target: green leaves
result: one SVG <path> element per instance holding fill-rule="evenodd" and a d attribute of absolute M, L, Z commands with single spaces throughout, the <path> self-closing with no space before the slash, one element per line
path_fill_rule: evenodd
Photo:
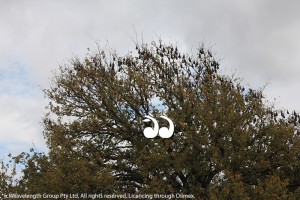
<path fill-rule="evenodd" d="M 50 150 L 49 155 L 37 155 L 26 158 L 25 175 L 22 179 L 26 192 L 71 192 L 108 193 L 112 192 L 189 193 L 194 194 L 197 199 L 205 198 L 218 199 L 268 199 L 276 189 L 269 187 L 273 182 L 280 192 L 277 198 L 293 198 L 300 185 L 299 173 L 299 136 L 293 132 L 299 127 L 299 115 L 295 112 L 278 111 L 265 105 L 262 91 L 243 87 L 238 80 L 222 75 L 219 71 L 220 65 L 210 52 L 200 47 L 194 55 L 183 54 L 178 47 L 164 44 L 160 41 L 149 44 L 136 44 L 136 52 L 121 56 L 111 51 L 101 51 L 90 54 L 83 60 L 75 59 L 68 65 L 62 66 L 54 78 L 51 87 L 45 93 L 49 100 L 49 111 L 44 121 L 45 129 L 44 133 Z M 150 114 L 157 115 L 166 114 L 175 124 L 175 134 L 169 139 L 154 138 L 150 139 L 143 137 L 144 116 Z M 56 116 L 57 120 L 53 119 L 49 116 Z M 20 163 L 20 158 L 14 160 Z M 159 103 L 154 101 L 159 98 Z"/>

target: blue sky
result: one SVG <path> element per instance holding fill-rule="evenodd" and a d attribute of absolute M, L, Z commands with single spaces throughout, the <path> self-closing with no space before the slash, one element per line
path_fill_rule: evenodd
<path fill-rule="evenodd" d="M 10 58 L 11 62 L 9 66 L 0 66 L 0 123 L 1 123 L 0 130 L 0 159 L 5 158 L 10 153 L 17 154 L 23 151 L 27 151 L 33 146 L 37 148 L 37 150 L 46 151 L 46 146 L 42 136 L 42 126 L 38 123 L 42 121 L 42 116 L 44 104 L 43 95 L 41 90 L 37 83 L 30 79 L 28 73 L 28 69 L 25 64 L 18 60 L 18 58 Z"/>
<path fill-rule="evenodd" d="M 256 88 L 261 87 L 268 83 L 265 92 L 268 100 L 275 103 L 278 108 L 286 108 L 300 110 L 299 98 L 300 78 L 300 14 L 298 10 L 300 6 L 299 1 L 259 0 L 233 0 L 223 1 L 219 0 L 203 1 L 199 0 L 183 1 L 172 0 L 158 1 L 123 0 L 85 1 L 74 0 L 54 1 L 43 1 L 34 0 L 20 1 L 12 0 L 8 1 L 0 1 L 0 159 L 10 151 L 15 154 L 27 150 L 32 147 L 32 141 L 38 149 L 45 150 L 45 144 L 43 139 L 41 122 L 44 114 L 47 100 L 43 99 L 41 88 L 48 88 L 54 72 L 62 64 L 66 63 L 74 56 L 84 56 L 88 48 L 96 49 L 96 41 L 102 47 L 108 43 L 122 55 L 134 49 L 132 37 L 147 42 L 160 37 L 166 42 L 176 43 L 181 51 L 191 52 L 202 43 L 214 53 L 215 57 L 220 59 L 222 73 L 242 77 L 245 85 Z"/>

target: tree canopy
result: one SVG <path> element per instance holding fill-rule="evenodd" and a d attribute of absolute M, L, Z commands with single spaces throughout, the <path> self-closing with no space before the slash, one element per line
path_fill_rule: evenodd
<path fill-rule="evenodd" d="M 15 162 L 24 164 L 24 176 L 20 178 L 17 184 L 9 185 L 7 174 L 3 172 L 0 184 L 9 191 L 32 193 L 101 193 L 105 194 L 120 193 L 157 193 L 168 194 L 175 193 L 194 194 L 197 199 L 300 199 L 300 147 L 298 130 L 300 121 L 298 113 L 294 111 L 278 110 L 265 103 L 265 98 L 261 89 L 253 89 L 243 86 L 238 79 L 222 75 L 219 70 L 220 64 L 211 51 L 201 47 L 191 54 L 181 52 L 179 47 L 158 40 L 148 44 L 136 42 L 136 50 L 123 56 L 118 55 L 114 50 L 100 49 L 94 52 L 89 51 L 84 59 L 73 58 L 69 63 L 61 67 L 54 76 L 50 88 L 45 91 L 45 95 L 49 100 L 48 112 L 43 121 L 45 138 L 49 149 L 49 154 L 34 152 L 15 157 Z M 142 122 L 148 114 L 155 116 L 166 115 L 174 122 L 175 128 L 173 136 L 167 139 L 158 137 L 151 139 L 144 137 L 143 129 L 153 124 Z M 158 118 L 160 126 L 168 126 L 165 120 Z"/>

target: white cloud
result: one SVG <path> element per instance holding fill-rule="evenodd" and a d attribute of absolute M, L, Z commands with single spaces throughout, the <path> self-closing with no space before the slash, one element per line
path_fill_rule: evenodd
<path fill-rule="evenodd" d="M 0 158 L 8 154 L 9 153 L 18 154 L 23 151 L 28 151 L 28 149 L 34 146 L 41 151 L 47 150 L 44 139 L 43 141 L 42 128 L 40 124 L 45 105 L 42 94 L 42 92 L 39 87 L 28 79 L 26 68 L 22 67 L 22 63 L 16 62 L 16 64 L 4 69 L 0 69 Z"/>
<path fill-rule="evenodd" d="M 43 138 L 41 122 L 42 114 L 41 110 L 43 110 L 44 105 L 42 100 L 38 98 L 33 98 L 21 96 L 10 95 L 4 94 L 0 94 L 0 147 L 0 156 L 7 155 L 8 153 L 12 153 L 17 154 L 23 151 L 28 151 L 28 149 L 34 146 L 39 150 L 46 150 L 45 142 Z"/>

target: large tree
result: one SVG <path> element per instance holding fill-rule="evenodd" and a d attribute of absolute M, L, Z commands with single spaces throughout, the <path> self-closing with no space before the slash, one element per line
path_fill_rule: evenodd
<path fill-rule="evenodd" d="M 296 112 L 279 111 L 265 104 L 262 89 L 245 88 L 237 79 L 222 75 L 219 71 L 219 63 L 209 51 L 200 46 L 192 55 L 180 52 L 177 46 L 165 44 L 160 41 L 155 41 L 150 44 L 136 43 L 136 51 L 120 56 L 114 51 L 108 49 L 89 52 L 83 60 L 75 58 L 69 63 L 61 67 L 54 77 L 50 89 L 44 91 L 49 101 L 49 111 L 44 120 L 45 129 L 44 134 L 50 150 L 48 155 L 36 154 L 24 160 L 25 167 L 24 174 L 19 186 L 23 192 L 32 193 L 44 192 L 51 193 L 67 192 L 112 193 L 177 193 L 194 194 L 197 199 L 207 198 L 214 199 L 276 199 L 300 198 L 299 136 L 297 132 L 300 118 Z M 155 117 L 167 115 L 175 124 L 174 136 L 167 139 L 158 137 L 151 139 L 144 137 L 142 129 L 153 124 L 143 122 L 145 116 L 150 114 Z M 158 118 L 160 127 L 169 125 L 165 120 Z"/>

